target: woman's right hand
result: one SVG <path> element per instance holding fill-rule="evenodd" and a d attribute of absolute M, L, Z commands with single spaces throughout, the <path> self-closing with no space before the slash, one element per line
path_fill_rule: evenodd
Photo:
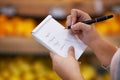
<path fill-rule="evenodd" d="M 80 39 L 81 40 L 92 49 L 95 54 L 102 64 L 106 66 L 109 65 L 114 54 L 117 50 L 117 47 L 116 46 L 112 44 L 108 41 L 101 37 L 99 33 L 97 31 L 94 25 L 93 24 L 91 25 L 86 24 L 81 22 L 77 22 L 77 20 L 82 21 L 90 20 L 91 19 L 89 15 L 86 13 L 80 10 L 76 9 L 72 9 L 71 12 L 71 13 L 72 14 L 68 15 L 67 20 L 67 26 L 71 25 L 71 29 L 70 30 L 73 34 L 78 36 Z"/>
<path fill-rule="evenodd" d="M 86 44 L 90 47 L 94 45 L 93 44 L 97 41 L 95 40 L 99 40 L 100 39 L 100 35 L 99 34 L 95 28 L 94 25 L 88 25 L 81 22 L 77 22 L 77 20 L 82 21 L 90 20 L 91 19 L 89 15 L 86 13 L 80 10 L 76 9 L 72 9 L 71 12 L 71 14 L 67 16 L 67 23 L 66 21 L 67 25 L 67 26 L 71 25 L 71 32 L 76 35 Z"/>

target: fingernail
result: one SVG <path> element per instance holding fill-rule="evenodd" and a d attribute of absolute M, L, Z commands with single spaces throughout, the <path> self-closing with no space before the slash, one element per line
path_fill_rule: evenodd
<path fill-rule="evenodd" d="M 74 24 L 73 20 L 72 22 L 72 26 Z"/>
<path fill-rule="evenodd" d="M 75 48 L 73 46 L 69 46 L 71 47 L 69 48 L 73 50 Z"/>
<path fill-rule="evenodd" d="M 73 25 L 71 26 L 72 30 L 75 26 Z"/>

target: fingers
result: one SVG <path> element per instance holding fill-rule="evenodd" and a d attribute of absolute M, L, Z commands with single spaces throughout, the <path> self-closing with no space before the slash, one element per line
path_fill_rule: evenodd
<path fill-rule="evenodd" d="M 72 25 L 76 23 L 78 20 L 81 21 L 90 20 L 91 19 L 89 15 L 86 13 L 80 10 L 76 9 L 72 9 L 71 11 L 71 15 L 68 16 L 71 17 L 67 19 L 67 20 L 71 19 L 71 23 Z"/>
<path fill-rule="evenodd" d="M 73 23 L 76 22 L 76 21 L 78 17 L 80 21 L 90 20 L 91 19 L 89 15 L 87 13 L 77 9 L 72 9 L 71 12 L 72 17 L 72 21 Z"/>
<path fill-rule="evenodd" d="M 75 52 L 73 47 L 71 47 L 73 46 L 69 47 L 68 52 L 68 56 L 71 56 L 75 58 Z M 50 55 L 51 59 L 54 59 L 55 55 L 58 59 L 60 56 L 58 58 L 57 55 L 55 53 L 51 52 L 50 51 Z"/>
<path fill-rule="evenodd" d="M 73 46 L 69 47 L 68 52 L 68 56 L 71 56 L 75 58 L 75 52 L 73 47 L 71 47 Z"/>
<path fill-rule="evenodd" d="M 91 19 L 89 15 L 86 13 L 80 10 L 76 9 L 72 9 L 71 12 L 71 14 L 67 16 L 67 21 L 66 22 L 67 26 L 74 25 L 77 21 L 81 21 L 90 20 Z"/>
<path fill-rule="evenodd" d="M 72 25 L 76 23 L 77 21 L 77 16 L 78 18 L 77 11 L 76 9 L 72 9 L 71 12 L 72 21 Z"/>
<path fill-rule="evenodd" d="M 70 26 L 72 23 L 72 16 L 70 15 L 67 16 L 67 21 L 66 22 L 67 26 Z"/>
<path fill-rule="evenodd" d="M 55 54 L 56 53 L 51 52 L 50 51 L 50 56 L 52 60 L 53 58 Z"/>
<path fill-rule="evenodd" d="M 74 33 L 78 33 L 78 31 L 90 31 L 92 27 L 92 26 L 79 22 L 80 23 L 77 23 L 71 26 L 71 31 Z"/>

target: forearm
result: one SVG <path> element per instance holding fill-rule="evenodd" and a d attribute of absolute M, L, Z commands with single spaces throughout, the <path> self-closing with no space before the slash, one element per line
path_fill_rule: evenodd
<path fill-rule="evenodd" d="M 81 73 L 74 73 L 76 74 L 71 73 L 71 76 L 67 77 L 67 76 L 61 78 L 64 80 L 84 80 L 83 75 L 82 77 Z"/>
<path fill-rule="evenodd" d="M 111 60 L 114 54 L 117 50 L 117 47 L 108 41 L 101 37 L 99 37 L 99 38 L 95 40 L 96 41 L 92 43 L 90 47 L 91 47 L 91 48 L 94 52 L 97 57 L 101 63 L 105 66 L 109 65 L 111 62 Z"/>

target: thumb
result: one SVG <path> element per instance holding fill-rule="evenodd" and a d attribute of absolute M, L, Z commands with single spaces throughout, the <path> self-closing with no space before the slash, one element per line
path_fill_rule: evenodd
<path fill-rule="evenodd" d="M 50 56 L 52 60 L 53 58 L 55 54 L 56 53 L 51 52 L 50 51 Z"/>
<path fill-rule="evenodd" d="M 75 58 L 75 54 L 74 47 L 72 45 L 70 48 L 69 46 L 68 52 L 68 56 L 71 56 Z"/>

